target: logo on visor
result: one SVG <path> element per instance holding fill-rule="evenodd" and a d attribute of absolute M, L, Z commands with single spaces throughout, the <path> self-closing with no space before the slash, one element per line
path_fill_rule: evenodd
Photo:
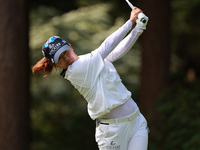
<path fill-rule="evenodd" d="M 59 50 L 61 47 L 61 43 L 56 43 L 58 44 L 49 44 L 49 48 L 50 50 L 49 55 L 55 54 L 55 52 Z"/>

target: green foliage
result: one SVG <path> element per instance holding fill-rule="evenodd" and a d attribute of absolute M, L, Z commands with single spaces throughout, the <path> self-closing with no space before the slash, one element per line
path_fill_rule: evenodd
<path fill-rule="evenodd" d="M 172 31 L 172 37 L 171 41 L 172 45 L 172 49 L 173 51 L 180 60 L 181 61 L 179 64 L 179 69 L 184 70 L 186 70 L 190 68 L 193 68 L 198 75 L 199 77 L 200 75 L 200 70 L 199 72 L 200 64 L 200 58 L 199 60 L 200 54 L 200 50 L 199 52 L 200 45 L 199 41 L 200 37 L 200 27 L 199 29 L 200 23 L 200 15 L 199 11 L 200 7 L 200 1 L 198 0 L 190 0 L 192 1 L 184 0 L 173 0 L 171 5 L 172 11 L 172 19 L 171 23 Z"/>
<path fill-rule="evenodd" d="M 172 30 L 172 48 L 173 52 L 172 63 L 172 71 L 176 73 L 183 72 L 169 85 L 169 89 L 161 95 L 156 107 L 161 118 L 159 123 L 160 129 L 150 133 L 154 140 L 149 143 L 150 149 L 155 150 L 159 149 L 166 150 L 180 149 L 183 150 L 198 150 L 200 146 L 199 141 L 200 136 L 198 128 L 200 124 L 198 117 L 200 106 L 200 93 L 199 95 L 200 88 L 198 80 L 190 83 L 185 81 L 187 69 L 192 68 L 195 72 L 195 77 L 198 79 L 200 74 L 199 70 L 200 66 L 199 57 L 199 41 L 200 32 L 199 28 L 200 22 L 199 16 L 200 0 L 194 0 L 190 1 L 184 0 L 175 0 L 171 2 L 172 10 L 172 20 L 171 24 Z M 79 149 L 96 150 L 97 146 L 94 139 L 94 133 L 95 123 L 89 118 L 86 108 L 86 103 L 82 96 L 66 81 L 59 77 L 60 69 L 53 71 L 51 75 L 43 79 L 41 74 L 37 74 L 31 77 L 31 84 L 32 104 L 31 108 L 32 130 L 32 150 L 75 150 Z M 72 44 L 75 52 L 80 55 L 91 51 L 98 47 L 105 38 L 123 24 L 129 17 L 127 13 L 125 20 L 121 15 L 113 19 L 111 12 L 113 5 L 109 4 L 100 4 L 89 6 L 89 5 L 100 1 L 92 1 L 76 0 L 70 5 L 70 2 L 67 2 L 69 5 L 87 6 L 64 14 L 59 11 L 49 7 L 41 6 L 31 12 L 30 18 L 31 22 L 30 30 L 31 64 L 35 64 L 39 59 L 43 57 L 41 53 L 41 48 L 44 42 L 52 35 L 58 35 L 62 37 Z M 133 98 L 137 101 L 138 97 L 139 74 L 140 68 L 140 48 L 137 44 L 129 53 L 115 63 L 116 68 L 121 76 L 123 81 L 127 87 L 133 94 Z M 122 13 L 118 9 L 115 16 Z"/>
<path fill-rule="evenodd" d="M 200 90 L 200 86 L 199 82 L 190 83 L 186 82 L 176 82 L 171 85 L 168 90 L 167 90 L 160 96 L 160 100 L 156 105 L 158 113 L 161 118 L 159 124 L 161 128 L 154 136 L 158 136 L 157 133 L 161 137 L 155 137 L 158 139 L 157 143 L 161 143 L 161 146 L 157 149 L 167 150 L 172 149 L 189 150 L 187 149 L 194 150 L 198 150 L 200 146 L 200 142 L 199 141 L 200 137 L 199 130 L 200 122 L 199 118 L 200 110 L 200 96 L 199 92 Z"/>
<path fill-rule="evenodd" d="M 31 108 L 32 130 L 32 141 L 31 146 L 32 150 L 57 150 L 55 149 L 64 150 L 90 149 L 94 150 L 97 149 L 97 145 L 95 141 L 94 133 L 95 129 L 95 121 L 90 120 L 87 110 L 87 106 L 86 102 L 80 94 L 72 86 L 69 81 L 65 80 L 58 74 L 62 71 L 57 68 L 47 78 L 42 78 L 42 74 L 36 74 L 31 77 L 31 84 L 32 104 Z M 43 57 L 41 52 L 41 48 L 44 42 L 52 35 L 58 35 L 70 42 L 73 47 L 75 52 L 80 55 L 87 53 L 97 48 L 105 38 L 123 24 L 126 20 L 119 16 L 118 18 L 113 19 L 109 13 L 112 8 L 111 4 L 100 4 L 82 8 L 60 15 L 60 12 L 50 8 L 42 6 L 35 10 L 31 14 L 30 41 L 32 64 L 34 64 Z M 139 47 L 135 45 L 134 51 L 130 51 L 128 56 L 127 55 L 116 63 L 117 68 L 124 79 L 125 84 L 132 89 L 132 86 L 138 84 L 138 69 L 140 66 L 140 52 L 138 51 Z M 126 18 L 129 19 L 129 13 Z"/>

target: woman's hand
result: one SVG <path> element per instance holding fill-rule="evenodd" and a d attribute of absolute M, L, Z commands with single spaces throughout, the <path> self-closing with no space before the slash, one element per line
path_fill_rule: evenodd
<path fill-rule="evenodd" d="M 130 16 L 130 20 L 131 20 L 133 24 L 135 23 L 139 13 L 144 12 L 142 10 L 136 7 L 134 7 L 131 12 Z"/>

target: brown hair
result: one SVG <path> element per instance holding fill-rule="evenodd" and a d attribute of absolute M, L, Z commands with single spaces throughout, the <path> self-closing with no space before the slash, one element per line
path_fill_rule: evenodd
<path fill-rule="evenodd" d="M 35 72 L 39 72 L 44 70 L 45 71 L 45 75 L 42 77 L 44 77 L 48 76 L 51 72 L 54 66 L 55 67 L 56 67 L 55 64 L 54 64 L 46 59 L 44 56 L 42 59 L 35 64 L 32 68 L 32 72 L 34 75 Z"/>

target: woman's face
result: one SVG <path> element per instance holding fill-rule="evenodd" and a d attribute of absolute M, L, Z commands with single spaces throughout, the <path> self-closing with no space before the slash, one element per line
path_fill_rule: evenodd
<path fill-rule="evenodd" d="M 59 58 L 58 63 L 57 62 L 56 66 L 64 69 L 67 69 L 69 65 L 71 65 L 76 59 L 77 61 L 76 56 L 78 55 L 75 54 L 71 45 L 68 46 L 70 46 L 70 50 L 68 50 L 62 53 Z"/>

